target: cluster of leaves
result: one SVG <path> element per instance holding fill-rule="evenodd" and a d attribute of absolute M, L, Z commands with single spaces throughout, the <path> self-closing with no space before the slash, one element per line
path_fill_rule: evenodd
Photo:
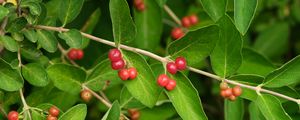
<path fill-rule="evenodd" d="M 263 87 L 299 99 L 298 88 L 300 60 L 299 56 L 292 59 L 299 52 L 299 48 L 296 40 L 289 41 L 289 37 L 294 39 L 293 30 L 300 22 L 300 4 L 297 0 L 287 1 L 267 0 L 263 1 L 255 0 L 173 0 L 169 2 L 165 0 L 143 0 L 146 7 L 144 11 L 138 11 L 131 5 L 132 1 L 120 0 L 22 0 L 20 4 L 8 2 L 0 6 L 1 35 L 0 40 L 0 106 L 1 112 L 0 119 L 5 119 L 5 113 L 11 110 L 17 110 L 21 112 L 23 104 L 20 98 L 19 90 L 24 91 L 27 104 L 35 109 L 29 110 L 34 120 L 45 119 L 46 115 L 38 110 L 46 110 L 55 105 L 63 111 L 59 119 L 66 120 L 101 119 L 119 119 L 120 113 L 128 115 L 125 110 L 135 108 L 141 111 L 140 119 L 173 119 L 180 118 L 186 120 L 222 119 L 223 111 L 225 120 L 239 120 L 248 118 L 252 120 L 271 119 L 299 119 L 299 109 L 298 104 L 269 94 L 259 94 L 255 91 L 243 88 L 243 93 L 240 98 L 233 102 L 224 99 L 224 106 L 217 104 L 223 101 L 219 95 L 218 83 L 211 81 L 207 82 L 204 77 L 188 71 L 179 72 L 175 75 L 167 74 L 178 83 L 173 91 L 167 91 L 157 85 L 156 78 L 166 72 L 163 64 L 158 61 L 131 51 L 122 50 L 123 56 L 127 63 L 137 69 L 138 75 L 135 80 L 122 82 L 118 76 L 116 71 L 111 68 L 107 55 L 109 47 L 83 37 L 80 31 L 95 35 L 110 40 L 114 40 L 116 46 L 123 44 L 143 49 L 164 56 L 169 56 L 172 60 L 183 55 L 186 59 L 189 66 L 201 69 L 205 69 L 221 77 L 231 79 L 244 84 L 255 86 L 259 85 Z M 168 5 L 180 18 L 189 14 L 197 14 L 201 23 L 187 29 L 186 36 L 176 41 L 171 40 L 170 31 L 171 27 L 178 27 L 164 10 L 164 5 Z M 84 104 L 79 95 L 84 86 L 94 91 L 104 91 L 110 100 L 114 101 L 111 108 L 106 108 L 101 102 L 94 100 Z M 82 67 L 74 66 L 66 56 L 66 48 L 84 49 L 85 53 L 84 59 L 76 62 Z M 56 32 L 39 28 L 38 25 L 74 28 L 67 31 Z"/>

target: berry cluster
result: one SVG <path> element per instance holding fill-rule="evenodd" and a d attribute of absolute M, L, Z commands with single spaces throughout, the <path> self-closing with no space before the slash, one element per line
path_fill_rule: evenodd
<path fill-rule="evenodd" d="M 140 112 L 136 109 L 129 109 L 128 112 L 130 116 L 131 120 L 138 120 L 140 116 Z"/>
<path fill-rule="evenodd" d="M 157 79 L 157 82 L 159 86 L 164 87 L 169 91 L 173 90 L 176 86 L 176 81 L 170 78 L 165 74 L 161 74 Z"/>
<path fill-rule="evenodd" d="M 80 94 L 82 100 L 86 102 L 89 102 L 91 100 L 92 96 L 92 95 L 90 91 L 85 89 L 86 90 L 82 90 Z"/>
<path fill-rule="evenodd" d="M 177 57 L 175 60 L 175 62 L 171 62 L 167 63 L 166 68 L 167 66 L 167 71 L 172 74 L 176 74 L 177 72 L 177 71 L 186 69 L 187 64 L 185 58 L 183 57 Z"/>
<path fill-rule="evenodd" d="M 10 111 L 7 116 L 8 120 L 19 120 L 19 115 L 17 111 Z"/>
<path fill-rule="evenodd" d="M 230 88 L 226 82 L 222 82 L 220 85 L 220 90 L 221 88 L 220 94 L 223 98 L 228 99 L 231 101 L 237 100 L 236 99 L 236 97 L 240 96 L 242 94 L 242 90 L 240 86 L 236 86 L 232 88 Z"/>
<path fill-rule="evenodd" d="M 72 60 L 79 60 L 83 58 L 84 54 L 84 52 L 80 49 L 71 49 L 68 53 L 68 57 Z"/>
<path fill-rule="evenodd" d="M 47 120 L 57 120 L 57 118 L 60 112 L 58 108 L 54 106 L 52 106 L 48 111 L 49 113 L 47 117 Z"/>
<path fill-rule="evenodd" d="M 111 61 L 111 65 L 112 69 L 117 70 L 119 70 L 118 75 L 119 76 L 121 80 L 128 80 L 128 79 L 132 80 L 136 78 L 138 73 L 136 69 L 137 68 L 132 67 L 127 69 L 125 67 L 125 62 L 123 58 L 122 57 L 122 52 L 121 54 L 120 50 L 116 49 L 111 49 L 108 54 L 109 60 Z"/>
<path fill-rule="evenodd" d="M 197 24 L 198 22 L 198 17 L 194 14 L 192 15 L 183 17 L 181 20 L 181 22 L 182 26 L 187 27 L 187 28 Z"/>
<path fill-rule="evenodd" d="M 134 0 L 134 7 L 139 11 L 144 11 L 145 9 L 145 5 L 143 0 Z"/>

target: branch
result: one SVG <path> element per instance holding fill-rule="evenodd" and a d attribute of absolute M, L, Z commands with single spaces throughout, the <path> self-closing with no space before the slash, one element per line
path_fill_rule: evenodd
<path fill-rule="evenodd" d="M 180 26 L 181 26 L 181 22 L 179 18 L 180 17 L 177 17 L 175 13 L 166 5 L 164 5 L 164 9 L 171 18 Z"/>
<path fill-rule="evenodd" d="M 295 103 L 300 104 L 300 99 L 293 98 L 280 93 L 279 93 L 259 87 L 243 84 L 232 80 L 226 79 L 223 78 L 208 72 L 203 71 L 192 67 L 187 67 L 187 69 L 196 73 L 198 73 L 214 79 L 221 81 L 223 80 L 230 84 L 237 85 L 242 87 L 260 92 L 268 93 L 273 95 L 276 96 L 286 99 L 290 101 L 297 102 Z M 162 57 L 150 52 L 140 49 L 124 45 L 120 45 L 120 48 L 130 51 L 139 53 L 147 56 L 157 60 L 163 63 L 166 63 L 170 61 L 166 58 Z M 92 35 L 81 32 L 81 34 L 85 37 L 98 42 L 115 47 L 115 43 L 101 38 L 96 37 Z M 34 28 L 48 30 L 54 31 L 65 32 L 69 30 L 64 28 L 47 26 L 37 25 L 38 26 L 34 26 Z"/>
<path fill-rule="evenodd" d="M 110 108 L 112 105 L 112 104 L 107 101 L 95 92 L 86 86 L 84 85 L 82 85 L 82 88 L 89 91 L 90 93 L 91 91 L 91 94 L 99 100 L 106 106 Z"/>

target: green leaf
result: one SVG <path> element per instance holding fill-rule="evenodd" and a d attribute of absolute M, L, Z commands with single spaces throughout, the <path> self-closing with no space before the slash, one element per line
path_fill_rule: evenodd
<path fill-rule="evenodd" d="M 42 113 L 38 111 L 34 110 L 31 110 L 32 120 L 41 120 L 46 119 L 46 116 Z"/>
<path fill-rule="evenodd" d="M 285 112 L 280 102 L 276 97 L 269 95 L 259 95 L 256 100 L 255 103 L 258 107 L 267 120 L 292 120 L 289 115 Z"/>
<path fill-rule="evenodd" d="M 289 25 L 286 23 L 277 23 L 267 28 L 262 32 L 259 35 L 255 41 L 253 48 L 258 52 L 270 58 L 275 57 L 279 57 L 285 53 L 288 49 L 287 50 L 288 46 L 289 29 Z"/>
<path fill-rule="evenodd" d="M 249 105 L 248 110 L 249 108 L 250 120 L 265 120 L 264 116 L 262 114 L 259 110 L 258 106 L 255 106 L 257 105 L 253 102 L 252 101 Z"/>
<path fill-rule="evenodd" d="M 136 47 L 148 50 L 155 50 L 155 48 L 159 46 L 160 42 L 160 39 L 162 32 L 163 25 L 162 20 L 162 11 L 161 9 L 155 1 L 151 0 L 145 0 L 144 3 L 147 7 L 147 10 L 146 10 L 142 12 L 135 9 L 134 12 L 134 18 L 137 30 L 136 38 L 135 38 L 134 42 Z"/>
<path fill-rule="evenodd" d="M 41 65 L 37 63 L 31 63 L 27 64 L 23 66 L 22 67 L 22 74 L 25 79 L 31 84 L 35 86 L 41 87 L 46 86 L 49 82 L 48 76 L 46 71 L 44 67 Z"/>
<path fill-rule="evenodd" d="M 23 17 L 19 17 L 21 18 L 16 18 L 16 19 L 10 22 L 10 24 L 8 24 L 7 28 L 7 32 L 18 32 L 22 30 L 22 29 L 26 27 L 27 23 L 27 20 Z"/>
<path fill-rule="evenodd" d="M 220 39 L 218 42 L 211 55 L 211 62 L 213 71 L 218 75 L 222 77 L 225 77 L 231 75 L 237 71 L 240 66 L 242 62 L 242 57 L 241 53 L 242 47 L 242 40 L 240 34 L 236 29 L 229 16 L 226 15 L 219 20 L 218 23 L 220 27 Z"/>
<path fill-rule="evenodd" d="M 47 51 L 52 53 L 56 51 L 57 50 L 57 46 L 58 42 L 56 38 L 50 31 L 42 30 L 37 30 L 38 43 Z"/>
<path fill-rule="evenodd" d="M 234 16 L 235 24 L 238 30 L 244 35 L 245 35 L 251 23 L 253 18 L 254 18 L 255 12 L 258 5 L 258 4 L 257 0 L 234 0 Z"/>
<path fill-rule="evenodd" d="M 272 72 L 266 76 L 264 83 L 264 86 L 269 87 L 280 87 L 290 85 L 295 83 L 299 83 L 300 77 L 300 70 L 299 72 L 300 66 L 300 56 L 298 56 L 296 57 Z"/>
<path fill-rule="evenodd" d="M 34 46 L 36 45 L 30 44 L 22 44 L 21 53 L 21 54 L 25 59 L 35 61 L 42 57 L 43 53 Z"/>
<path fill-rule="evenodd" d="M 86 116 L 87 112 L 87 106 L 84 104 L 79 104 L 71 108 L 62 115 L 58 120 L 84 120 Z"/>
<path fill-rule="evenodd" d="M 0 20 L 1 22 L 3 18 L 7 15 L 8 15 L 9 11 L 8 9 L 3 6 L 0 6 Z"/>
<path fill-rule="evenodd" d="M 269 73 L 275 69 L 275 66 L 267 59 L 259 53 L 258 53 L 251 49 L 245 48 L 242 51 L 243 61 L 240 67 L 237 72 L 237 73 L 246 74 L 254 74 L 258 75 L 265 76 Z"/>
<path fill-rule="evenodd" d="M 110 0 L 109 6 L 111 19 L 112 23 L 113 30 L 113 34 L 114 40 L 117 46 L 122 42 L 124 42 L 134 40 L 136 33 L 136 27 L 130 15 L 130 11 L 127 3 L 126 0 Z"/>
<path fill-rule="evenodd" d="M 21 2 L 21 7 L 23 8 L 24 7 L 28 7 L 30 11 L 31 14 L 34 15 L 40 15 L 42 11 L 42 9 L 40 5 L 38 4 L 40 3 L 32 2 L 23 1 L 25 2 Z"/>
<path fill-rule="evenodd" d="M 81 48 L 82 46 L 82 36 L 80 32 L 81 31 L 79 31 L 75 29 L 70 29 L 69 31 L 60 33 L 58 35 L 61 39 L 65 40 L 68 45 L 72 48 Z"/>
<path fill-rule="evenodd" d="M 188 33 L 182 38 L 171 43 L 168 47 L 168 53 L 174 58 L 181 56 L 185 57 L 188 61 L 187 62 L 189 66 L 199 66 L 199 63 L 203 61 L 206 57 L 210 55 L 214 48 L 219 38 L 219 29 L 217 26 L 213 25 L 211 26 L 206 27 L 196 30 L 197 31 L 192 31 Z"/>
<path fill-rule="evenodd" d="M 153 120 L 164 120 L 175 119 L 177 118 L 173 118 L 176 114 L 177 115 L 176 111 L 173 107 L 171 103 L 165 103 L 163 104 L 158 106 L 154 106 L 156 107 L 149 109 L 151 108 L 147 108 L 140 110 L 140 115 L 141 113 L 139 120 L 149 120 L 149 118 Z"/>
<path fill-rule="evenodd" d="M 161 7 L 163 7 L 167 1 L 168 0 L 156 0 L 157 4 Z M 148 7 L 147 6 L 147 8 L 148 8 Z"/>
<path fill-rule="evenodd" d="M 137 69 L 138 73 L 137 77 L 133 80 L 129 80 L 125 82 L 124 82 L 128 90 L 133 96 L 135 98 L 148 107 L 153 107 L 155 104 L 157 100 L 160 93 L 160 90 L 156 82 L 156 80 L 150 67 L 143 57 L 138 54 L 132 52 L 124 51 L 123 52 L 123 58 L 128 62 L 126 63 L 128 67 L 134 67 Z"/>
<path fill-rule="evenodd" d="M 134 98 L 127 89 L 126 87 L 123 87 L 122 91 L 121 89 L 120 101 L 121 107 L 124 108 L 128 109 L 131 108 L 136 108 L 134 109 L 139 108 L 144 108 L 145 106 L 139 101 Z"/>
<path fill-rule="evenodd" d="M 22 33 L 18 32 L 13 32 L 12 34 L 11 32 L 11 37 L 15 40 L 19 42 L 24 40 L 24 37 Z"/>
<path fill-rule="evenodd" d="M 44 97 L 46 100 L 58 107 L 62 109 L 62 110 L 66 110 L 73 106 L 73 105 L 80 100 L 78 100 L 79 98 L 79 94 L 74 95 L 67 92 L 62 91 L 58 91 L 58 90 L 56 91 L 51 91 L 51 94 L 47 95 L 49 96 Z M 60 97 L 63 96 L 65 97 Z"/>
<path fill-rule="evenodd" d="M 226 2 L 228 1 L 225 0 L 197 0 L 200 1 L 204 9 L 207 13 L 215 22 L 219 20 L 221 17 L 225 15 L 226 6 Z"/>
<path fill-rule="evenodd" d="M 22 88 L 23 86 L 24 81 L 23 80 L 18 71 L 14 69 L 12 69 L 10 65 L 5 61 L 1 58 L 0 59 L 0 88 L 6 91 L 16 91 Z"/>
<path fill-rule="evenodd" d="M 34 43 L 37 42 L 38 38 L 37 34 L 36 33 L 33 29 L 26 29 L 22 31 L 26 38 L 30 41 Z"/>
<path fill-rule="evenodd" d="M 224 105 L 225 116 L 225 120 L 243 120 L 244 116 L 244 103 L 243 99 L 239 98 L 238 98 L 234 101 L 224 100 L 225 104 Z"/>
<path fill-rule="evenodd" d="M 120 106 L 118 102 L 119 101 L 115 101 L 114 103 L 113 101 L 112 107 L 109 109 L 101 120 L 116 120 L 120 119 L 120 117 L 121 111 Z"/>
<path fill-rule="evenodd" d="M 47 72 L 49 77 L 53 82 L 55 86 L 59 89 L 63 91 L 68 92 L 72 94 L 79 94 L 82 88 L 81 87 L 81 83 L 86 79 L 86 75 L 85 71 L 81 69 L 70 65 L 62 64 L 55 64 L 48 67 Z"/>
<path fill-rule="evenodd" d="M 61 1 L 60 4 L 59 11 L 57 11 L 59 14 L 59 18 L 63 25 L 61 26 L 64 26 L 74 20 L 79 14 L 83 5 L 84 1 L 85 0 L 63 0 L 65 1 Z"/>
<path fill-rule="evenodd" d="M 2 42 L 2 43 L 6 49 L 12 52 L 17 52 L 19 47 L 17 42 L 12 38 L 9 36 L 0 36 L 0 42 Z"/>

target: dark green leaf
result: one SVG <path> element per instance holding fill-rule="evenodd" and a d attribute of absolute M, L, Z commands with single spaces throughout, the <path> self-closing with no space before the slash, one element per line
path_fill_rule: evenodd
<path fill-rule="evenodd" d="M 35 47 L 34 45 L 30 44 L 23 44 L 21 50 L 21 55 L 25 58 L 29 60 L 35 61 L 39 59 L 43 54 L 41 51 L 36 48 Z"/>
<path fill-rule="evenodd" d="M 31 14 L 34 15 L 40 15 L 40 14 L 42 11 L 42 9 L 40 5 L 38 5 L 40 4 L 35 2 L 31 2 L 23 1 L 25 2 L 21 2 L 21 7 L 23 8 L 24 7 L 28 7 L 30 11 Z"/>
<path fill-rule="evenodd" d="M 211 62 L 213 70 L 216 74 L 222 77 L 225 77 L 231 75 L 236 72 L 236 71 L 240 66 L 242 62 L 242 57 L 241 53 L 242 47 L 242 40 L 240 34 L 236 29 L 229 16 L 225 15 L 225 16 L 221 18 L 218 22 L 218 23 L 220 27 L 220 39 L 217 44 L 212 53 L 211 58 Z"/>
<path fill-rule="evenodd" d="M 160 7 L 164 7 L 164 6 L 167 1 L 168 0 L 156 0 L 156 1 Z M 148 8 L 148 7 L 147 6 L 147 8 Z"/>
<path fill-rule="evenodd" d="M 0 88 L 6 91 L 16 91 L 22 88 L 23 86 L 24 81 L 23 80 L 18 71 L 11 68 L 11 66 L 1 58 L 0 59 Z"/>
<path fill-rule="evenodd" d="M 33 29 L 27 29 L 23 30 L 23 33 L 28 40 L 34 43 L 37 42 L 38 38 L 37 34 L 36 33 Z"/>
<path fill-rule="evenodd" d="M 55 52 L 57 50 L 57 46 L 58 42 L 56 38 L 50 31 L 42 30 L 37 30 L 37 34 L 38 42 L 46 51 L 51 52 Z"/>
<path fill-rule="evenodd" d="M 243 99 L 239 98 L 238 97 L 235 101 L 231 101 L 227 100 L 223 101 L 225 102 L 224 108 L 225 114 L 225 120 L 243 120 L 244 118 L 244 103 Z"/>
<path fill-rule="evenodd" d="M 207 13 L 215 22 L 219 20 L 221 17 L 225 15 L 226 3 L 228 1 L 224 0 L 197 0 L 200 1 L 203 7 Z"/>
<path fill-rule="evenodd" d="M 12 38 L 8 36 L 0 36 L 0 42 L 2 42 L 2 43 L 6 49 L 12 52 L 17 52 L 19 47 L 17 42 Z"/>
<path fill-rule="evenodd" d="M 84 120 L 86 116 L 87 112 L 87 106 L 84 104 L 79 104 L 71 108 L 62 115 L 58 120 Z"/>
<path fill-rule="evenodd" d="M 42 112 L 34 110 L 31 110 L 32 120 L 41 120 L 46 119 L 46 117 Z"/>
<path fill-rule="evenodd" d="M 0 21 L 2 21 L 2 20 L 9 12 L 9 10 L 3 6 L 0 6 Z"/>
<path fill-rule="evenodd" d="M 118 45 L 122 42 L 130 41 L 135 39 L 136 32 L 136 28 L 131 16 L 130 15 L 130 11 L 127 3 L 126 0 L 110 0 L 109 6 L 111 19 L 112 20 L 113 32 L 114 42 L 115 40 L 116 45 Z"/>
<path fill-rule="evenodd" d="M 35 86 L 37 86 L 41 87 L 46 86 L 49 82 L 48 76 L 46 71 L 44 67 L 42 65 L 35 63 L 29 63 L 29 64 L 22 66 L 22 74 L 25 79 L 31 84 Z"/>
<path fill-rule="evenodd" d="M 60 4 L 59 11 L 57 11 L 59 15 L 59 18 L 63 25 L 61 26 L 64 26 L 74 20 L 79 14 L 83 5 L 84 1 L 85 0 L 63 0 L 65 1 L 61 1 Z"/>
<path fill-rule="evenodd" d="M 234 0 L 234 14 L 235 24 L 238 30 L 239 30 L 244 36 L 247 31 L 250 25 L 252 20 L 254 17 L 256 9 L 258 4 L 257 0 Z"/>
<path fill-rule="evenodd" d="M 13 32 L 12 34 L 11 32 L 11 37 L 17 41 L 19 41 L 19 42 L 24 40 L 24 37 L 22 33 L 18 32 Z"/>
<path fill-rule="evenodd" d="M 252 101 L 249 105 L 249 106 L 248 110 L 249 108 L 250 120 L 265 120 L 264 116 L 263 116 L 258 107 L 259 106 L 255 106 L 257 105 L 253 102 Z"/>
<path fill-rule="evenodd" d="M 21 18 L 18 18 L 14 20 L 9 24 L 8 23 L 7 30 L 9 32 L 18 32 L 22 30 L 22 29 L 26 27 L 27 23 L 27 20 L 23 17 L 19 17 Z"/>
<path fill-rule="evenodd" d="M 115 101 L 115 103 L 114 101 L 111 107 L 106 113 L 102 119 L 103 120 L 116 120 L 120 119 L 120 117 L 121 111 L 120 106 L 118 102 L 119 101 Z"/>
<path fill-rule="evenodd" d="M 86 78 L 86 72 L 81 69 L 70 65 L 62 64 L 55 64 L 48 67 L 47 72 L 49 77 L 53 82 L 56 87 L 61 90 L 74 94 L 79 94 L 81 90 L 81 84 Z"/>
<path fill-rule="evenodd" d="M 214 26 L 210 26 L 199 29 L 195 31 L 192 31 L 188 33 L 182 38 L 171 43 L 168 47 L 168 53 L 174 58 L 181 56 L 185 57 L 189 66 L 199 66 L 199 63 L 203 61 L 206 57 L 210 55 L 210 54 L 213 50 L 219 38 L 219 30 L 217 26 L 213 25 Z"/>
<path fill-rule="evenodd" d="M 145 106 L 139 101 L 134 98 L 127 89 L 128 88 L 124 87 L 123 88 L 121 92 L 120 99 L 120 106 L 123 108 L 128 108 L 126 109 L 131 108 L 136 108 L 134 109 L 139 108 L 144 108 Z"/>
<path fill-rule="evenodd" d="M 66 32 L 60 33 L 58 35 L 61 39 L 65 40 L 68 45 L 72 48 L 81 48 L 82 46 L 82 36 L 80 32 L 81 31 L 79 31 L 75 29 L 70 29 L 70 30 Z"/>

